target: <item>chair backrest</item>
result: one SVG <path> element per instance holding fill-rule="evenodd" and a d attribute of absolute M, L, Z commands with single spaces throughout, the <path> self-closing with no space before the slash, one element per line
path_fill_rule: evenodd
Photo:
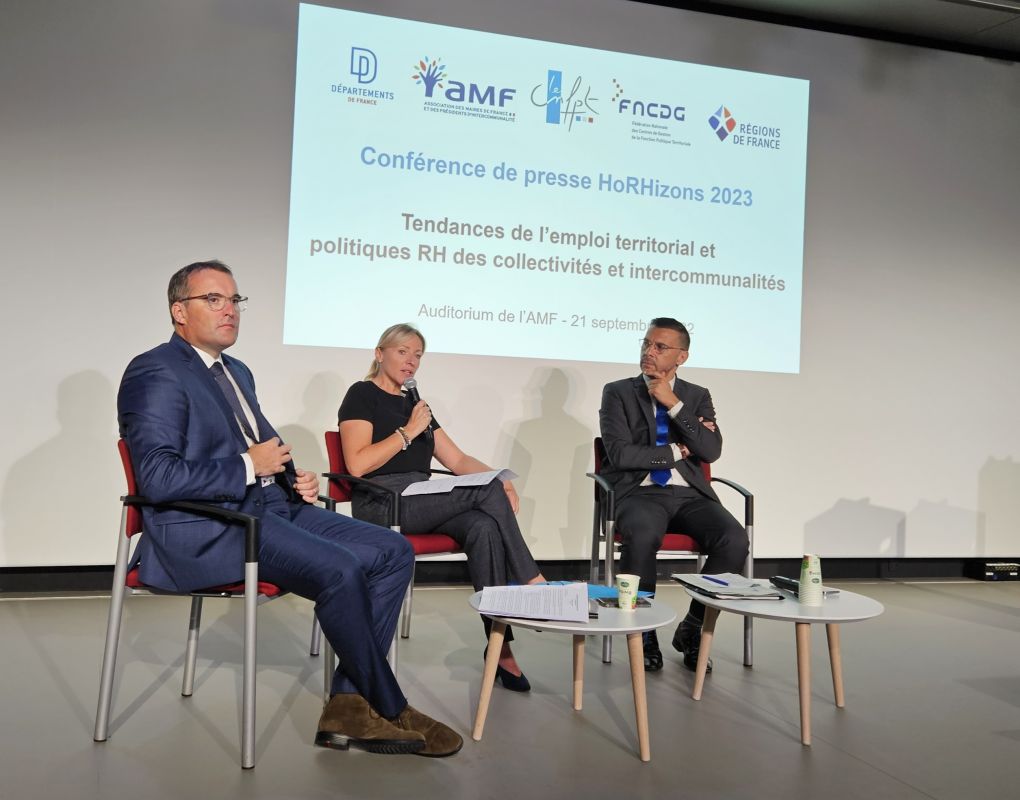
<path fill-rule="evenodd" d="M 608 458 L 603 441 L 601 437 L 595 437 L 593 441 L 594 447 L 594 470 L 595 474 L 602 474 L 603 464 L 607 462 Z M 711 482 L 711 465 L 707 462 L 701 462 L 700 466 L 707 481 Z M 594 485 L 596 500 L 599 498 L 599 485 Z"/>
<path fill-rule="evenodd" d="M 128 495 L 138 495 L 137 483 L 131 457 L 125 440 L 118 439 L 118 448 L 126 480 Z M 130 537 L 142 531 L 142 515 L 139 507 L 133 505 L 128 507 L 125 534 Z"/>
<path fill-rule="evenodd" d="M 335 473 L 348 473 L 344 460 L 340 433 L 336 430 L 326 430 L 325 435 L 325 441 L 329 465 L 329 471 Z M 350 502 L 352 493 L 352 486 L 349 481 L 330 479 L 328 483 L 328 496 L 336 502 Z"/>

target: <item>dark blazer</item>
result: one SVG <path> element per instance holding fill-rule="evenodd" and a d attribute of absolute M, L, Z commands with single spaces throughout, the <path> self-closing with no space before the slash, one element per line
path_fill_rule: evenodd
<path fill-rule="evenodd" d="M 713 433 L 699 421 L 699 417 L 715 422 L 715 412 L 709 391 L 703 387 L 676 378 L 672 390 L 683 403 L 681 411 L 669 424 L 669 442 L 686 445 L 692 454 L 689 458 L 676 461 L 671 447 L 656 445 L 656 427 L 652 402 L 642 375 L 609 383 L 604 388 L 600 413 L 600 429 L 608 461 L 602 468 L 602 475 L 613 484 L 619 499 L 637 487 L 652 469 L 677 469 L 690 485 L 711 499 L 718 501 L 718 497 L 705 478 L 700 463 L 714 461 L 721 455 L 722 437 L 718 428 Z"/>
<path fill-rule="evenodd" d="M 227 509 L 261 516 L 263 490 L 259 479 L 251 486 L 245 485 L 245 466 L 240 454 L 249 449 L 232 411 L 202 359 L 186 341 L 174 334 L 170 341 L 133 359 L 124 373 L 118 395 L 118 415 L 121 437 L 127 441 L 141 494 L 154 502 L 182 500 L 216 503 Z M 143 509 L 144 532 L 135 555 L 140 562 L 140 577 L 146 584 L 171 590 L 188 591 L 242 580 L 244 567 L 243 528 L 177 510 Z M 278 435 L 259 409 L 252 372 L 240 361 L 223 354 L 222 361 L 238 385 L 255 416 L 261 442 Z M 290 462 L 279 480 L 291 495 L 295 474 Z"/>

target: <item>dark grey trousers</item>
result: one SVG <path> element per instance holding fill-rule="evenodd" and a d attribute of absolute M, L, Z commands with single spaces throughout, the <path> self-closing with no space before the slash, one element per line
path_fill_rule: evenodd
<path fill-rule="evenodd" d="M 505 585 L 511 582 L 523 584 L 537 576 L 540 571 L 524 539 L 501 483 L 494 481 L 483 486 L 458 488 L 448 493 L 400 497 L 400 525 L 402 534 L 442 533 L 457 541 L 466 553 L 470 578 L 476 591 L 485 586 Z M 385 495 L 357 488 L 352 499 L 352 511 L 356 518 L 385 526 L 389 519 L 389 501 Z M 398 492 L 411 483 L 428 479 L 426 473 L 403 473 L 379 476 L 372 479 Z"/>

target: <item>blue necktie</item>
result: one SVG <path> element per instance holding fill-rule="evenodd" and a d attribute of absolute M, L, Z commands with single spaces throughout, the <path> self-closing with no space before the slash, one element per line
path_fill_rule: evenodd
<path fill-rule="evenodd" d="M 656 417 L 656 446 L 668 445 L 668 410 L 661 404 L 655 401 Z M 670 479 L 671 471 L 668 469 L 656 469 L 649 472 L 652 481 L 659 486 L 666 486 Z"/>
<path fill-rule="evenodd" d="M 214 362 L 210 369 L 210 371 L 242 429 L 249 439 L 254 442 L 258 441 L 249 421 L 243 410 L 233 385 L 225 373 L 223 366 L 218 362 Z"/>

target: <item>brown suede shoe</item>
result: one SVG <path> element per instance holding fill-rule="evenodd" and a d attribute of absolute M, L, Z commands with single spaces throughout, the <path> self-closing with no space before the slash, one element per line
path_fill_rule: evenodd
<path fill-rule="evenodd" d="M 379 715 L 362 696 L 355 694 L 335 694 L 329 700 L 319 721 L 315 745 L 346 751 L 351 745 L 369 752 L 389 754 L 403 754 L 418 753 L 426 747 L 426 741 L 423 733 L 406 728 L 398 727 Z"/>
<path fill-rule="evenodd" d="M 446 725 L 428 716 L 408 705 L 394 721 L 396 726 L 406 731 L 416 731 L 424 736 L 425 742 L 425 748 L 417 752 L 418 755 L 438 758 L 450 756 L 460 751 L 463 745 L 463 738 Z"/>

